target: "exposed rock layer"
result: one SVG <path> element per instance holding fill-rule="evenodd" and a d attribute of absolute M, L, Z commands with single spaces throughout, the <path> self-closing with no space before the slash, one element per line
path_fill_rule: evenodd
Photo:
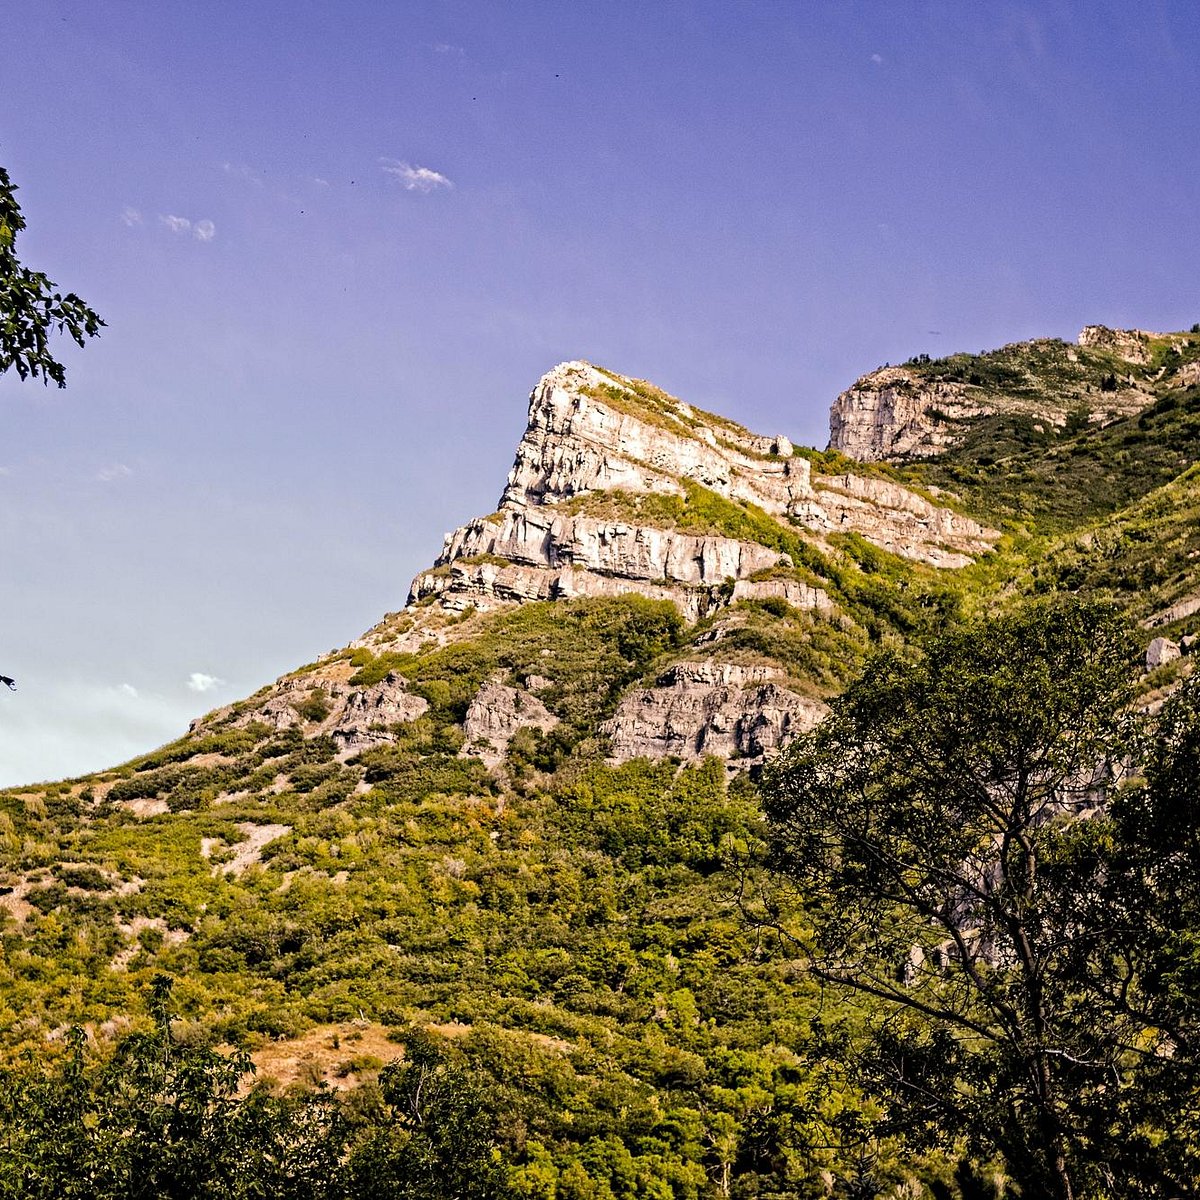
<path fill-rule="evenodd" d="M 1080 350 L 1099 352 L 1090 356 L 1050 340 L 1016 344 L 1000 350 L 1010 383 L 988 383 L 982 374 L 975 382 L 931 377 L 919 362 L 883 367 L 866 374 L 838 396 L 830 410 L 830 447 L 860 461 L 897 460 L 935 456 L 956 444 L 973 421 L 993 414 L 1016 413 L 1060 427 L 1082 403 L 1093 421 L 1103 422 L 1138 411 L 1155 397 L 1132 376 L 1125 378 L 1117 361 L 1142 366 L 1151 360 L 1150 340 L 1166 336 L 1138 331 L 1114 331 L 1102 326 L 1087 326 L 1078 337 Z M 1086 382 L 1088 364 L 1093 369 L 1116 367 L 1110 382 L 1115 390 L 1095 393 Z M 1046 360 L 1061 374 L 1066 367 L 1067 380 L 1037 377 Z M 1024 356 L 1028 370 L 1024 379 L 1010 367 Z"/>
<path fill-rule="evenodd" d="M 697 484 L 728 500 L 750 504 L 777 519 L 820 535 L 852 531 L 895 554 L 941 567 L 961 567 L 990 548 L 997 534 L 976 522 L 886 480 L 857 475 L 817 476 L 787 438 L 758 436 L 726 420 L 706 414 L 635 381 L 626 381 L 583 362 L 568 362 L 545 375 L 531 394 L 528 422 L 497 513 L 471 522 L 448 535 L 434 569 L 414 580 L 410 603 L 434 596 L 447 607 L 487 606 L 490 600 L 561 598 L 566 596 L 620 594 L 632 589 L 656 596 L 666 587 L 691 620 L 711 609 L 709 590 L 728 581 L 738 582 L 781 562 L 780 553 L 758 543 L 623 520 L 604 520 L 571 512 L 571 502 L 590 493 L 685 496 L 689 484 Z M 825 607 L 819 596 L 812 596 L 811 607 Z"/>
<path fill-rule="evenodd" d="M 824 704 L 783 687 L 781 670 L 704 661 L 677 663 L 655 682 L 653 687 L 633 691 L 623 699 L 616 713 L 602 729 L 609 736 L 612 758 L 621 761 L 637 757 L 677 757 L 690 761 L 713 755 L 728 759 L 759 759 L 780 747 L 789 737 L 813 727 L 827 711 Z"/>
<path fill-rule="evenodd" d="M 740 601 L 773 601 L 835 620 L 838 606 L 814 575 L 778 548 L 806 540 L 820 547 L 831 534 L 853 532 L 899 555 L 941 567 L 960 567 L 991 547 L 996 533 L 888 480 L 859 474 L 818 475 L 785 436 L 760 437 L 725 419 L 701 412 L 651 387 L 572 361 L 549 371 L 530 395 L 529 420 L 496 514 L 471 521 L 448 535 L 436 565 L 413 580 L 407 612 L 390 618 L 355 644 L 363 649 L 411 654 L 464 637 L 460 616 L 519 603 L 635 594 L 674 602 L 689 622 L 703 620 Z M 629 693 L 605 728 L 615 757 L 663 756 L 759 759 L 820 718 L 824 705 L 791 689 L 782 670 L 707 660 L 677 663 L 649 687 Z M 344 757 L 395 738 L 396 727 L 425 713 L 427 705 L 398 674 L 371 686 L 355 687 L 350 663 L 336 654 L 301 676 L 281 680 L 266 698 L 237 718 L 333 737 Z M 522 725 L 548 731 L 557 721 L 533 693 L 492 678 L 481 687 L 466 712 L 464 750 L 496 768 Z M 723 517 L 718 500 L 688 508 L 710 492 L 735 506 Z"/>
<path fill-rule="evenodd" d="M 528 691 L 507 686 L 495 679 L 484 683 L 469 706 L 464 723 L 466 738 L 462 754 L 477 756 L 492 768 L 503 761 L 513 736 L 522 728 L 533 728 L 546 732 L 558 724 L 558 720 L 535 695 Z"/>

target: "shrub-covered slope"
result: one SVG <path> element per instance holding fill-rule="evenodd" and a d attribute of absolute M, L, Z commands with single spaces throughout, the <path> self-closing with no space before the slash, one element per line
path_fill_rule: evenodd
<path fill-rule="evenodd" d="M 813 724 L 877 646 L 899 648 L 957 616 L 1055 587 L 1114 595 L 1178 640 L 1193 627 L 1186 600 L 1200 593 L 1196 539 L 1198 390 L 1135 374 L 1149 389 L 1135 414 L 1046 425 L 1022 413 L 978 416 L 951 449 L 916 466 L 861 465 L 758 436 L 645 385 L 583 364 L 566 364 L 541 381 L 499 511 L 451 534 L 437 564 L 415 580 L 409 604 L 350 645 L 199 721 L 179 742 L 94 777 L 0 793 L 0 1054 L 53 1053 L 68 1025 L 84 1024 L 102 1045 L 146 1019 L 145 998 L 156 973 L 172 975 L 186 1038 L 250 1048 L 274 1078 L 368 1089 L 387 1052 L 388 1033 L 419 1025 L 448 1040 L 494 1096 L 519 1187 L 529 1196 L 825 1195 L 868 1169 L 895 1183 L 950 1175 L 945 1161 L 907 1157 L 871 1134 L 872 1109 L 844 1081 L 837 1053 L 849 1053 L 862 1013 L 822 992 L 783 944 L 745 919 L 756 889 L 760 818 L 753 775 L 764 757 Z M 1094 347 L 1083 361 L 1110 364 L 1114 351 Z"/>

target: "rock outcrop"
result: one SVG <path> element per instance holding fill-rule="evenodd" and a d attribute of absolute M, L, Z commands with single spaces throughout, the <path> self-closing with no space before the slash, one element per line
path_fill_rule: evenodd
<path fill-rule="evenodd" d="M 702 661 L 676 663 L 650 687 L 631 692 L 601 729 L 609 738 L 611 755 L 618 762 L 637 757 L 676 757 L 690 762 L 708 756 L 756 761 L 780 747 L 789 737 L 813 727 L 827 711 L 825 705 L 783 686 L 783 672 L 777 668 Z"/>
<path fill-rule="evenodd" d="M 260 704 L 247 707 L 232 723 L 242 728 L 257 721 L 277 730 L 302 728 L 311 735 L 323 734 L 333 738 L 343 756 L 395 739 L 391 727 L 420 717 L 428 708 L 427 701 L 410 691 L 405 680 L 393 673 L 377 684 L 359 687 L 337 678 L 336 665 L 334 671 L 327 670 L 279 680 Z"/>
<path fill-rule="evenodd" d="M 691 621 L 708 614 L 719 600 L 714 591 L 785 562 L 785 555 L 760 543 L 687 527 L 674 528 L 637 518 L 604 519 L 578 512 L 573 508 L 588 497 L 628 498 L 648 495 L 686 498 L 695 484 L 728 501 L 751 505 L 790 528 L 798 526 L 818 539 L 829 533 L 855 531 L 874 544 L 905 557 L 943 567 L 961 567 L 989 549 L 998 535 L 978 523 L 886 480 L 856 475 L 818 476 L 785 436 L 758 436 L 727 420 L 700 411 L 641 382 L 624 379 L 583 362 L 567 362 L 545 375 L 531 395 L 527 430 L 520 443 L 497 513 L 471 522 L 449 534 L 433 569 L 416 577 L 410 593 L 410 604 L 432 597 L 447 608 L 486 607 L 511 601 L 634 592 L 674 598 Z M 828 599 L 815 588 L 798 602 L 817 609 L 827 607 Z"/>
<path fill-rule="evenodd" d="M 837 397 L 830 411 L 830 447 L 862 462 L 905 457 L 925 457 L 938 454 L 954 443 L 963 424 L 992 411 L 980 389 L 957 383 L 928 382 L 911 368 L 888 366 L 869 373 Z"/>
<path fill-rule="evenodd" d="M 1088 325 L 1080 332 L 1078 342 L 1080 346 L 1107 352 L 1127 362 L 1138 365 L 1148 364 L 1152 358 L 1151 340 L 1162 338 L 1166 335 L 1142 330 L 1116 330 L 1103 325 Z"/>
<path fill-rule="evenodd" d="M 1079 350 L 1050 339 L 1014 344 L 978 358 L 964 355 L 932 364 L 927 357 L 897 366 L 886 366 L 866 374 L 838 396 L 830 410 L 830 447 L 860 461 L 901 460 L 934 456 L 954 446 L 977 419 L 997 414 L 1018 414 L 1055 426 L 1062 426 L 1073 412 L 1085 407 L 1091 421 L 1101 423 L 1138 411 L 1155 399 L 1145 380 L 1113 370 L 1113 358 L 1138 367 L 1151 362 L 1150 340 L 1168 336 L 1137 331 L 1114 331 L 1102 326 L 1087 326 L 1078 337 Z M 1103 389 L 1098 385 L 1108 375 Z"/>
<path fill-rule="evenodd" d="M 640 381 L 627 379 L 582 362 L 567 362 L 545 375 L 530 395 L 529 419 L 496 513 L 469 522 L 448 535 L 434 566 L 414 579 L 405 612 L 391 615 L 356 643 L 355 651 L 415 655 L 469 636 L 474 614 L 522 603 L 634 594 L 674 602 L 689 623 L 716 617 L 739 601 L 772 601 L 831 620 L 844 619 L 816 571 L 792 559 L 809 545 L 837 559 L 834 535 L 852 532 L 902 557 L 944 568 L 962 567 L 991 548 L 998 534 L 923 495 L 871 474 L 820 475 L 785 436 L 758 436 L 729 420 L 702 412 Z M 796 731 L 810 727 L 825 710 L 819 700 L 801 694 L 780 669 L 720 662 L 719 634 L 693 653 L 713 658 L 675 664 L 654 685 L 628 694 L 605 729 L 615 758 L 672 755 L 691 760 L 708 754 L 753 761 L 781 746 Z M 425 713 L 427 705 L 397 673 L 372 686 L 354 686 L 354 668 L 346 654 L 332 654 L 309 670 L 281 680 L 236 718 L 333 738 L 343 758 L 396 737 L 396 727 Z M 464 718 L 464 751 L 497 768 L 520 727 L 550 730 L 557 720 L 536 695 L 493 678 L 477 692 Z"/>
<path fill-rule="evenodd" d="M 1177 659 L 1181 656 L 1181 649 L 1179 644 L 1164 637 L 1160 636 L 1152 639 L 1147 648 L 1145 656 L 1145 667 L 1148 672 Z"/>
<path fill-rule="evenodd" d="M 491 768 L 503 761 L 513 736 L 522 728 L 530 727 L 546 732 L 558 725 L 558 720 L 532 692 L 507 686 L 496 680 L 487 680 L 469 705 L 464 722 L 465 742 L 462 753 L 480 758 Z"/>

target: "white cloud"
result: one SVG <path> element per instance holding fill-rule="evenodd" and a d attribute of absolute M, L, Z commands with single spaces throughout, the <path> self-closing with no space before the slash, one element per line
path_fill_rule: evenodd
<path fill-rule="evenodd" d="M 176 235 L 190 235 L 201 242 L 210 242 L 216 236 L 216 226 L 210 219 L 203 219 L 195 221 L 185 217 L 174 215 L 160 215 L 160 222 Z"/>
<path fill-rule="evenodd" d="M 122 696 L 134 699 L 138 698 L 139 694 L 136 688 L 132 685 L 128 683 L 122 683 L 117 690 Z"/>
<path fill-rule="evenodd" d="M 132 475 L 132 470 L 124 464 L 118 463 L 106 467 L 100 470 L 96 475 L 96 479 L 101 482 L 108 483 Z"/>
<path fill-rule="evenodd" d="M 439 188 L 451 189 L 454 185 L 451 180 L 443 174 L 426 167 L 412 165 L 406 162 L 381 157 L 380 162 L 383 170 L 401 183 L 406 190 L 427 193 Z"/>
<path fill-rule="evenodd" d="M 121 217 L 124 224 L 131 227 L 143 224 L 142 214 L 139 210 L 130 206 L 126 206 L 123 211 Z"/>
<path fill-rule="evenodd" d="M 875 53 L 871 55 L 870 61 L 875 64 L 878 65 L 882 64 L 884 60 L 881 54 Z"/>
<path fill-rule="evenodd" d="M 216 689 L 224 685 L 225 681 L 219 678 L 203 672 L 191 672 L 187 684 L 188 689 L 197 693 L 205 693 Z"/>
<path fill-rule="evenodd" d="M 461 56 L 465 53 L 463 47 L 450 43 L 440 42 L 433 44 L 432 49 L 439 54 L 451 54 L 457 56 Z"/>

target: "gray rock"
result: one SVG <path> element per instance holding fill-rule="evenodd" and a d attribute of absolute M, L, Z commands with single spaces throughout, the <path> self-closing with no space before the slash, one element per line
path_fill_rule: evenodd
<path fill-rule="evenodd" d="M 445 609 L 485 608 L 523 600 L 638 593 L 675 600 L 690 621 L 709 614 L 720 600 L 712 590 L 791 560 L 758 542 L 678 531 L 632 520 L 601 519 L 564 510 L 573 497 L 595 491 L 682 495 L 693 481 L 731 500 L 752 503 L 779 520 L 804 526 L 817 538 L 832 532 L 855 531 L 874 544 L 908 558 L 947 568 L 962 567 L 992 547 L 998 533 L 889 481 L 853 475 L 813 476 L 808 459 L 794 455 L 789 439 L 762 437 L 661 394 L 651 402 L 620 380 L 584 362 L 567 362 L 545 375 L 531 394 L 528 422 L 497 513 L 473 521 L 449 534 L 433 570 L 419 575 L 412 585 L 410 604 L 434 596 Z M 813 589 L 797 606 L 824 610 L 828 600 Z"/>
<path fill-rule="evenodd" d="M 510 740 L 522 727 L 533 727 L 547 732 L 560 722 L 540 700 L 529 692 L 504 685 L 495 679 L 484 683 L 470 704 L 464 722 L 466 740 L 461 755 L 479 757 L 490 767 L 495 767 L 505 758 Z"/>
<path fill-rule="evenodd" d="M 1146 670 L 1149 671 L 1179 658 L 1181 654 L 1180 646 L 1169 639 L 1159 636 L 1151 641 L 1146 651 L 1145 660 Z"/>
<path fill-rule="evenodd" d="M 820 701 L 799 695 L 782 685 L 783 674 L 778 668 L 703 661 L 675 664 L 652 687 L 630 692 L 601 730 L 609 736 L 612 760 L 620 762 L 639 757 L 662 758 L 670 755 L 692 762 L 711 755 L 723 758 L 759 759 L 783 745 L 793 735 L 813 727 L 828 710 Z"/>

